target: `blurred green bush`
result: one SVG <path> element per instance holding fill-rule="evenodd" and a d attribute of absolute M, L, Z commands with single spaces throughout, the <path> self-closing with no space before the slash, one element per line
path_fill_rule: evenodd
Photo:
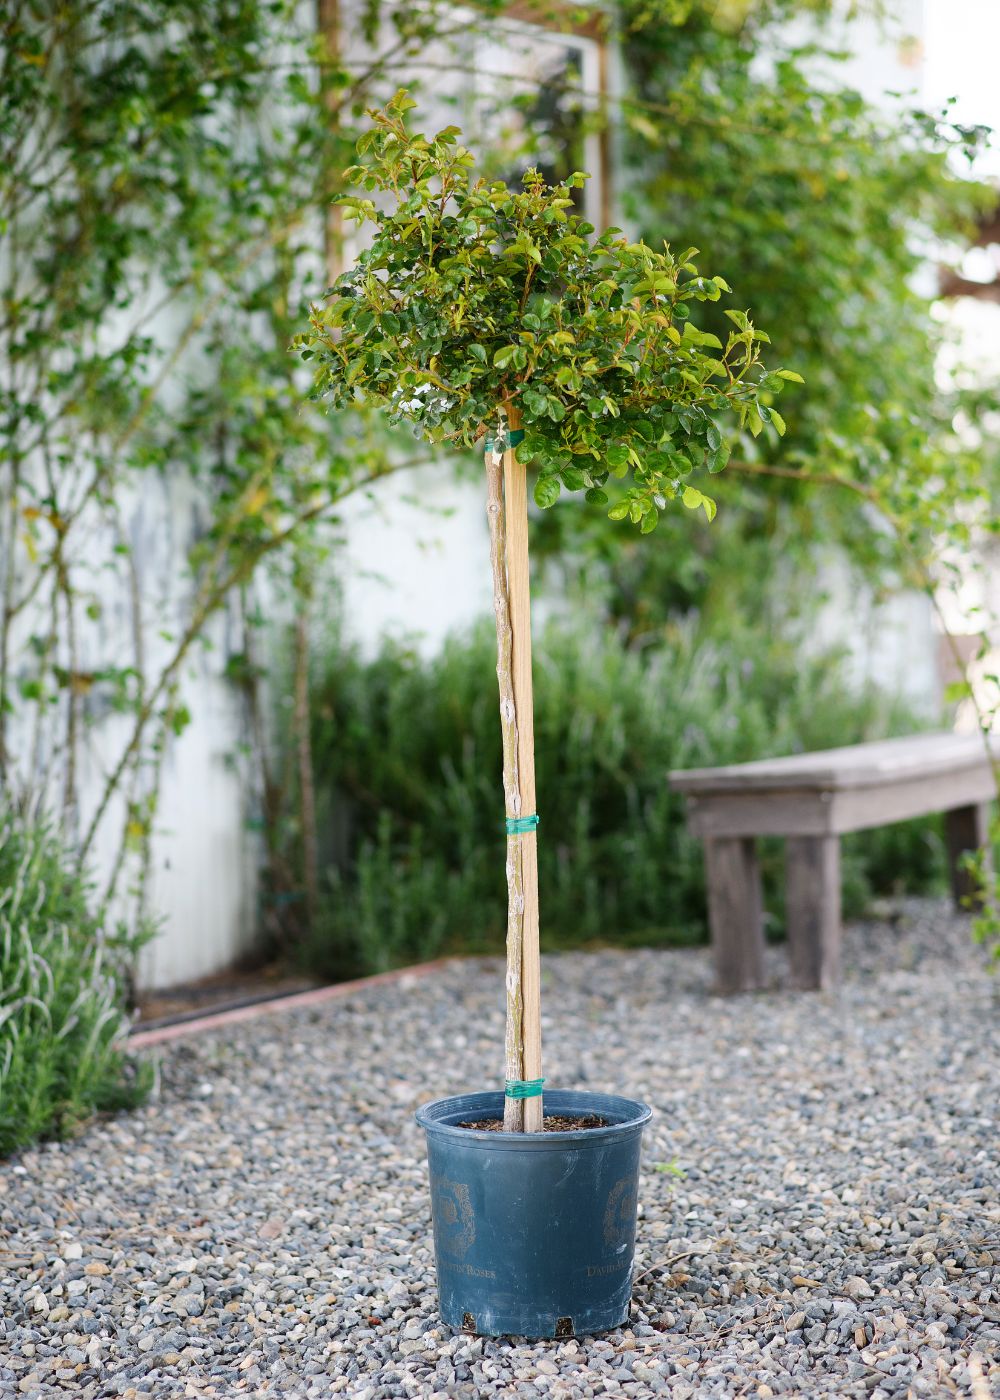
<path fill-rule="evenodd" d="M 144 928 L 138 936 L 107 932 L 89 908 L 89 885 L 64 857 L 60 844 L 46 825 L 8 813 L 0 819 L 0 1156 L 5 1156 L 39 1137 L 66 1136 L 93 1113 L 132 1106 L 143 1099 L 150 1082 L 150 1071 L 127 1060 L 123 1047 L 127 1029 L 128 970 L 134 953 L 150 932 Z"/>
<path fill-rule="evenodd" d="M 700 843 L 686 831 L 682 801 L 666 789 L 670 768 L 719 764 L 853 743 L 923 727 L 908 708 L 879 690 L 851 693 L 842 654 L 807 655 L 791 637 L 733 630 L 721 641 L 700 641 L 692 629 L 674 625 L 650 651 L 626 647 L 616 629 L 596 620 L 590 627 L 550 623 L 535 640 L 536 738 L 542 938 L 544 947 L 697 943 L 706 937 L 704 876 Z M 506 911 L 500 737 L 494 676 L 496 642 L 486 624 L 469 636 L 454 638 L 430 661 L 399 645 L 389 645 L 371 662 L 336 644 L 318 661 L 313 682 L 312 744 L 326 882 L 318 918 L 300 938 L 301 955 L 315 971 L 329 977 L 377 970 L 451 951 L 498 951 L 503 945 Z M 944 878 L 943 843 L 936 818 L 854 836 L 844 841 L 844 910 L 857 915 L 874 893 L 937 888 Z M 781 843 L 764 842 L 763 864 L 771 933 L 781 933 Z"/>

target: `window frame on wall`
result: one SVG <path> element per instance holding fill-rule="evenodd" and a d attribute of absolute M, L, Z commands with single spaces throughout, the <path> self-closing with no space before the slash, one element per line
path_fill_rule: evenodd
<path fill-rule="evenodd" d="M 560 45 L 573 50 L 579 59 L 579 98 L 584 120 L 595 118 L 581 136 L 581 158 L 577 165 L 591 175 L 582 195 L 581 212 L 599 229 L 612 224 L 615 204 L 610 168 L 611 137 L 608 124 L 613 73 L 611 21 L 606 13 L 595 6 L 581 19 L 581 6 L 571 6 L 561 1 L 515 0 L 487 20 L 474 2 L 442 6 L 441 15 L 452 13 L 460 34 L 464 17 L 468 22 L 461 54 L 455 49 L 457 85 L 450 91 L 448 80 L 432 57 L 422 74 L 420 60 L 407 61 L 406 72 L 400 71 L 400 81 L 414 80 L 414 94 L 420 106 L 431 108 L 426 115 L 418 109 L 415 117 L 429 129 L 438 124 L 434 106 L 439 104 L 441 124 L 452 122 L 462 127 L 468 144 L 484 149 L 490 146 L 489 125 L 480 119 L 488 94 L 482 90 L 484 78 L 491 77 L 478 58 L 484 44 L 495 50 L 506 49 L 515 67 L 520 53 L 543 50 L 556 53 Z M 359 46 L 371 47 L 372 39 L 362 39 L 356 27 L 364 8 L 363 0 L 317 0 L 317 17 L 330 52 L 342 55 L 348 65 Z M 519 75 L 508 65 L 502 76 L 495 64 L 492 76 L 505 80 L 514 92 Z M 543 89 L 526 74 L 520 92 Z M 390 26 L 381 21 L 387 38 Z"/>
<path fill-rule="evenodd" d="M 556 0 L 540 3 L 536 0 L 512 0 L 504 9 L 503 24 L 518 24 L 533 30 L 560 36 L 580 43 L 583 56 L 581 90 L 598 120 L 584 138 L 584 169 L 592 175 L 585 192 L 584 206 L 587 218 L 602 230 L 615 222 L 616 199 L 612 179 L 612 138 L 610 121 L 616 69 L 613 59 L 614 33 L 610 14 L 596 5 L 588 5 L 586 18 L 581 18 L 581 7 Z"/>
<path fill-rule="evenodd" d="M 582 125 L 579 159 L 570 163 L 588 172 L 590 177 L 582 193 L 581 213 L 601 229 L 612 223 L 613 200 L 610 182 L 609 139 L 607 127 L 609 61 L 602 15 L 596 14 L 583 23 L 575 22 L 568 8 L 560 6 L 542 11 L 532 4 L 510 4 L 488 34 L 476 35 L 476 45 L 487 42 L 496 49 L 506 49 L 515 63 L 527 45 L 532 47 L 534 56 L 545 49 L 556 58 L 560 50 L 574 52 L 578 61 L 578 90 Z M 472 83 L 478 86 L 492 75 L 486 65 L 474 62 L 470 75 Z M 521 92 L 544 91 L 544 83 L 526 72 Z M 476 144 L 488 145 L 487 124 L 474 121 Z M 517 73 L 508 73 L 506 80 L 514 90 L 518 81 Z M 481 92 L 472 99 L 479 106 L 486 97 Z M 569 169 L 559 172 L 562 177 L 570 173 Z"/>

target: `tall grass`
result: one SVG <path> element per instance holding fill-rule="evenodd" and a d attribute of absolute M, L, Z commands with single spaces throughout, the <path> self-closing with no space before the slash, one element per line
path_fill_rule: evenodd
<path fill-rule="evenodd" d="M 682 801 L 666 788 L 670 768 L 720 764 L 858 742 L 920 727 L 906 707 L 876 689 L 853 694 L 839 653 L 808 657 L 792 639 L 749 637 L 708 644 L 679 627 L 654 652 L 628 650 L 608 627 L 568 628 L 552 623 L 537 638 L 535 650 L 536 746 L 543 943 L 550 947 L 587 943 L 691 943 L 705 938 L 705 894 L 701 846 L 686 830 Z M 368 663 L 336 644 L 321 658 L 314 681 L 313 750 L 328 883 L 320 917 L 302 943 L 307 962 L 326 975 L 378 969 L 452 950 L 496 950 L 502 945 L 505 923 L 500 739 L 491 630 L 452 639 L 431 661 L 395 644 Z M 943 877 L 943 851 L 938 823 L 931 819 L 845 841 L 845 902 L 849 913 L 859 910 L 875 890 L 931 887 Z M 780 846 L 764 844 L 764 874 L 776 932 L 781 926 Z"/>
<path fill-rule="evenodd" d="M 110 938 L 88 909 L 88 888 L 83 878 L 69 867 L 58 842 L 44 826 L 7 814 L 0 824 L 0 1157 L 42 1136 L 66 1135 L 95 1111 L 117 1109 L 139 1101 L 148 1081 L 125 1057 L 127 961 L 140 940 L 117 934 Z"/>

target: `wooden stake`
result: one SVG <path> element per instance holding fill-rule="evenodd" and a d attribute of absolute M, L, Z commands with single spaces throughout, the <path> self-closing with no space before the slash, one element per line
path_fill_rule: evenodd
<path fill-rule="evenodd" d="M 517 462 L 513 448 L 503 454 L 507 581 L 512 638 L 512 676 L 516 724 L 519 815 L 526 816 L 536 812 L 533 718 L 533 705 L 526 467 Z M 533 831 L 514 838 L 520 846 L 524 903 L 521 948 L 521 984 L 523 1011 L 523 1078 L 529 1080 L 541 1078 L 541 1027 L 537 834 Z M 543 1104 L 541 1095 L 524 1100 L 524 1132 L 541 1132 L 543 1125 Z M 520 427 L 520 416 L 512 406 L 507 405 L 507 425 L 512 433 Z"/>
<path fill-rule="evenodd" d="M 494 607 L 497 641 L 497 665 L 503 753 L 503 782 L 506 817 L 520 815 L 517 714 L 513 687 L 512 636 L 508 591 L 503 493 L 503 452 L 486 450 L 487 501 Z M 522 1005 L 522 931 L 524 908 L 521 836 L 506 836 L 506 871 L 508 896 L 507 931 L 505 1075 L 510 1081 L 523 1079 Z M 504 1098 L 504 1131 L 523 1131 L 525 1105 L 520 1099 Z"/>

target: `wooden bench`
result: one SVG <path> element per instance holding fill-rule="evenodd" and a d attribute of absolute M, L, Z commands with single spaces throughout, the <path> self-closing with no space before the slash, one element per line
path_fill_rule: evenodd
<path fill-rule="evenodd" d="M 710 929 L 719 992 L 759 989 L 764 983 L 763 907 L 755 838 L 771 834 L 786 839 L 786 924 L 792 979 L 801 988 L 830 988 L 840 976 L 840 835 L 943 810 L 955 901 L 974 893 L 968 873 L 962 867 L 962 853 L 982 847 L 986 839 L 990 801 L 997 795 L 982 736 L 934 733 L 723 767 L 674 771 L 669 775 L 671 788 L 686 795 L 690 829 L 704 840 Z"/>

